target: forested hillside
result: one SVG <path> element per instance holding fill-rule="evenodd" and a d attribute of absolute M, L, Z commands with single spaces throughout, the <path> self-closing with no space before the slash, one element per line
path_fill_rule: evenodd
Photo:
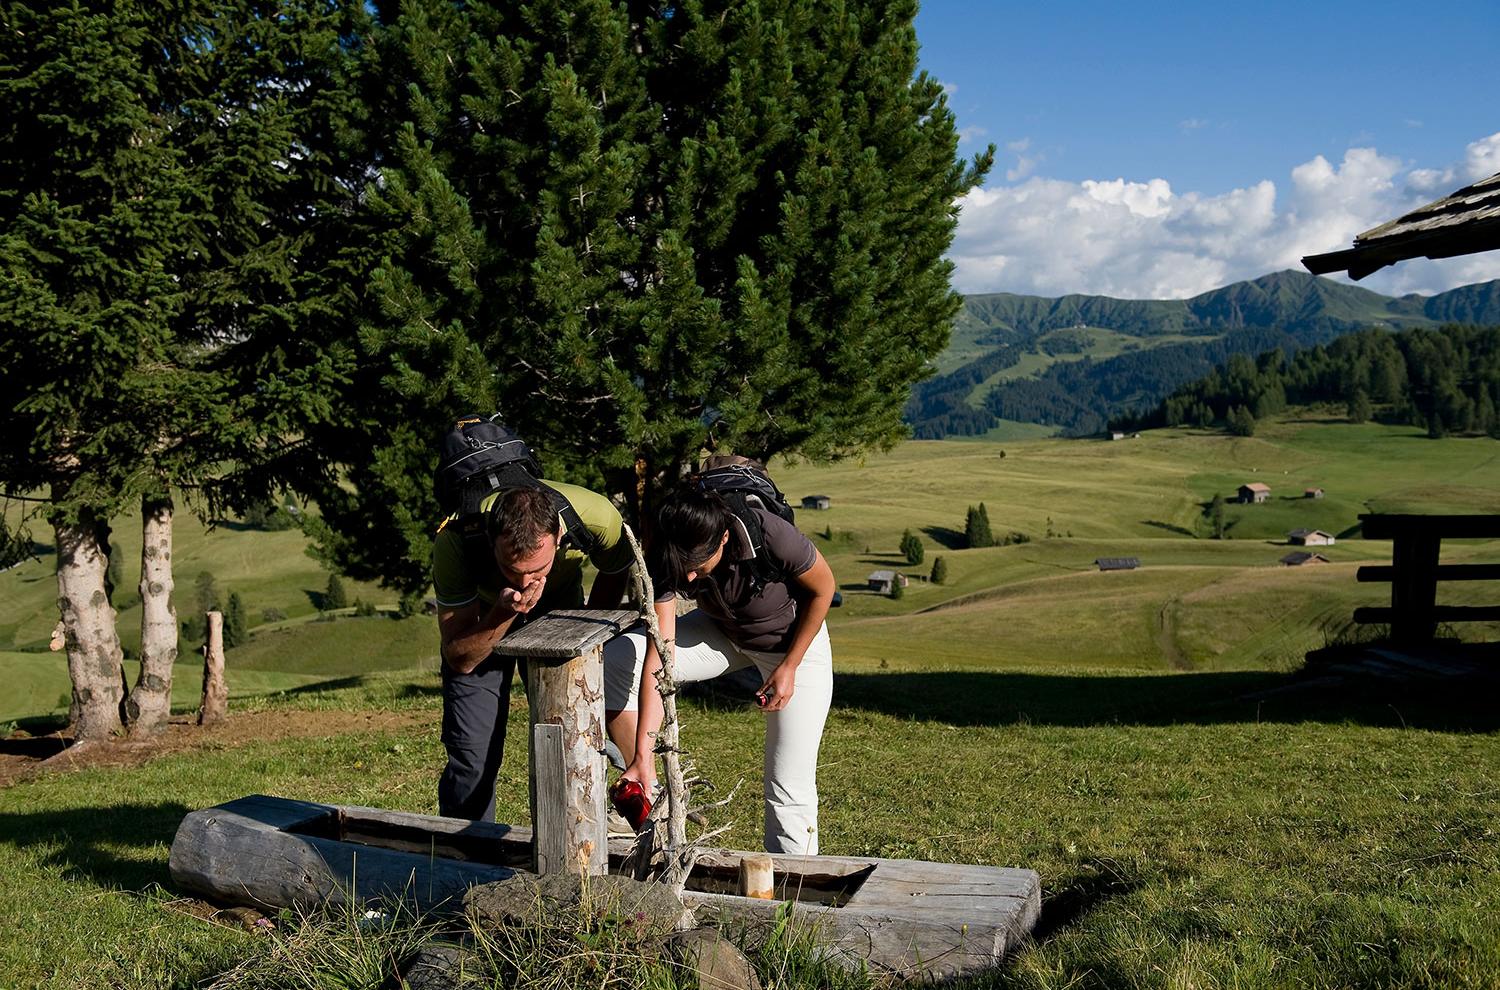
<path fill-rule="evenodd" d="M 1292 405 L 1342 403 L 1351 422 L 1376 421 L 1423 426 L 1433 438 L 1454 434 L 1500 434 L 1495 404 L 1500 397 L 1500 328 L 1449 324 L 1436 328 L 1418 327 L 1396 333 L 1368 330 L 1342 336 L 1327 345 L 1302 349 L 1288 356 L 1280 349 L 1268 350 L 1254 359 L 1239 353 L 1202 378 L 1176 390 L 1147 415 L 1122 419 L 1119 425 L 1131 427 L 1224 424 L 1232 433 L 1253 434 L 1256 421 Z"/>
<path fill-rule="evenodd" d="M 937 363 L 940 374 L 915 388 L 905 416 L 916 438 L 983 435 L 1003 419 L 1045 424 L 1073 436 L 1102 431 L 1111 417 L 1154 406 L 1182 384 L 1202 377 L 1234 355 L 1257 355 L 1273 348 L 1285 351 L 1328 343 L 1349 332 L 1375 327 L 1391 330 L 1455 323 L 1500 324 L 1500 282 L 1467 286 L 1431 297 L 1411 295 L 1398 298 L 1288 270 L 1184 300 L 1126 300 L 1074 295 L 1051 299 L 1002 293 L 967 297 L 947 355 Z M 1079 339 L 1100 330 L 1133 338 L 1116 353 L 1096 353 Z M 1030 357 L 1038 367 L 1029 374 L 1006 374 Z"/>

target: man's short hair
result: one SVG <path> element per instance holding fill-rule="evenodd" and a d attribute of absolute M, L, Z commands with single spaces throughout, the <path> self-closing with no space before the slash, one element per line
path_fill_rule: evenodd
<path fill-rule="evenodd" d="M 499 494 L 492 503 L 486 518 L 486 529 L 492 545 L 498 543 L 502 553 L 512 559 L 519 559 L 536 551 L 548 536 L 556 538 L 559 531 L 559 519 L 557 510 L 550 495 L 540 489 L 524 487 L 509 489 Z"/>

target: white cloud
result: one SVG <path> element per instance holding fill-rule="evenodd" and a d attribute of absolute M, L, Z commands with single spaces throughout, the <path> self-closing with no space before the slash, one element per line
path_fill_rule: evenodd
<path fill-rule="evenodd" d="M 1032 142 L 1029 137 L 1019 139 L 1009 142 L 1005 145 L 1006 149 L 1016 155 L 1016 165 L 1006 170 L 1006 179 L 1010 182 L 1017 182 L 1031 175 L 1045 157 L 1039 153 L 1030 153 Z"/>
<path fill-rule="evenodd" d="M 1198 130 L 1208 126 L 1209 121 L 1199 118 L 1188 118 L 1179 122 L 1178 126 L 1181 131 L 1188 132 Z"/>
<path fill-rule="evenodd" d="M 1060 181 L 1032 174 L 1039 159 L 1026 139 L 1008 144 L 1018 163 L 1006 172 L 1009 185 L 992 184 L 971 193 L 962 203 L 959 230 L 950 255 L 956 266 L 955 285 L 962 292 L 1009 291 L 1050 295 L 1080 292 L 1135 298 L 1181 298 L 1280 269 L 1301 269 L 1300 257 L 1349 247 L 1355 235 L 1474 179 L 1500 172 L 1500 132 L 1470 143 L 1462 159 L 1443 169 L 1418 169 L 1366 146 L 1349 148 L 1337 165 L 1320 155 L 1293 168 L 1283 187 L 1270 179 L 1219 194 L 1174 191 L 1165 179 Z M 1440 262 L 1409 260 L 1359 283 L 1387 293 L 1434 292 L 1471 282 L 1500 278 L 1500 251 Z"/>

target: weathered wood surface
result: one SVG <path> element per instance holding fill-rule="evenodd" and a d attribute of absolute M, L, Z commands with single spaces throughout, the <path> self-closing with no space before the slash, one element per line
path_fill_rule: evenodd
<path fill-rule="evenodd" d="M 629 610 L 595 610 L 579 609 L 548 612 L 498 641 L 493 651 L 503 655 L 533 658 L 546 658 L 567 660 L 585 653 L 628 629 L 638 618 L 637 612 Z"/>
<path fill-rule="evenodd" d="M 253 797 L 186 816 L 171 850 L 172 879 L 182 888 L 226 902 L 275 907 L 342 901 L 348 891 L 360 898 L 392 893 L 424 907 L 454 907 L 466 887 L 514 874 L 505 866 L 381 848 L 286 831 L 329 821 L 344 821 L 352 832 L 378 830 L 377 826 L 428 831 L 433 849 L 447 847 L 467 836 L 476 849 L 493 848 L 498 858 L 515 857 L 532 836 L 528 829 L 385 811 Z M 945 978 L 994 966 L 1038 921 L 1041 901 L 1039 877 L 1031 870 L 869 858 L 772 855 L 778 897 L 796 896 L 799 888 L 844 879 L 853 890 L 841 905 L 796 901 L 792 914 L 802 923 L 814 926 L 839 954 L 898 975 Z M 703 915 L 736 924 L 773 923 L 779 902 L 695 890 L 689 885 L 683 900 Z M 714 849 L 699 858 L 700 869 L 724 869 L 732 876 L 748 852 Z M 629 838 L 614 839 L 609 855 L 617 862 L 629 850 Z"/>
<path fill-rule="evenodd" d="M 771 900 L 775 896 L 774 865 L 769 855 L 758 854 L 742 856 L 739 865 L 739 895 L 746 897 Z"/>
<path fill-rule="evenodd" d="M 569 871 L 571 844 L 569 840 L 567 770 L 564 762 L 562 725 L 554 724 L 535 724 L 531 736 L 534 835 L 532 869 L 540 875 Z"/>
<path fill-rule="evenodd" d="M 540 762 L 536 734 L 532 736 L 530 775 L 530 803 L 533 827 L 545 833 L 537 846 L 537 872 L 573 871 L 599 875 L 607 872 L 606 759 L 604 752 L 604 707 L 602 646 L 595 644 L 580 655 L 558 664 L 529 659 L 526 672 L 531 724 L 536 727 L 556 727 L 555 750 L 551 731 L 543 734 L 547 741 L 546 762 Z"/>
<path fill-rule="evenodd" d="M 223 614 L 217 611 L 209 611 L 207 615 L 207 639 L 203 649 L 204 667 L 201 702 L 198 718 L 199 725 L 210 725 L 223 720 L 227 713 L 227 685 L 225 677 L 225 662 L 223 640 Z"/>
<path fill-rule="evenodd" d="M 514 869 L 378 848 L 287 831 L 339 813 L 361 811 L 257 796 L 187 815 L 179 828 L 168 860 L 172 879 L 179 887 L 221 902 L 271 909 L 345 903 L 348 898 L 390 897 L 405 901 L 421 912 L 443 908 L 470 886 L 507 878 L 517 873 Z"/>

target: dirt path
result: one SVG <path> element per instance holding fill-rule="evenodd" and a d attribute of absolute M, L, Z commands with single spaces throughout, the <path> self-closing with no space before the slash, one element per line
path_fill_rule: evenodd
<path fill-rule="evenodd" d="M 207 728 L 197 726 L 193 716 L 172 717 L 165 729 L 153 738 L 139 741 L 122 739 L 75 746 L 70 738 L 60 734 L 33 737 L 20 732 L 0 741 L 0 787 L 6 787 L 45 773 L 64 772 L 95 767 L 125 767 L 139 765 L 163 755 L 209 747 L 234 746 L 267 739 L 334 736 L 353 732 L 388 731 L 427 727 L 438 730 L 432 712 L 382 712 L 277 710 L 232 712 L 223 724 Z"/>
<path fill-rule="evenodd" d="M 1180 598 L 1174 597 L 1163 604 L 1158 611 L 1156 641 L 1162 656 L 1173 670 L 1192 670 L 1192 662 L 1181 649 L 1176 640 L 1176 626 L 1174 610 L 1180 603 Z"/>

